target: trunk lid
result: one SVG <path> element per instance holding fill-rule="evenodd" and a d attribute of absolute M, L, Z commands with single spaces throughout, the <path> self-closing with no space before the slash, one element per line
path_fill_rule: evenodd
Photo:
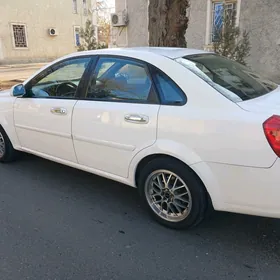
<path fill-rule="evenodd" d="M 260 97 L 245 101 L 235 103 L 238 105 L 238 106 L 247 111 L 259 113 L 263 113 L 280 114 L 280 87 L 279 85 L 276 89 L 271 92 Z"/>

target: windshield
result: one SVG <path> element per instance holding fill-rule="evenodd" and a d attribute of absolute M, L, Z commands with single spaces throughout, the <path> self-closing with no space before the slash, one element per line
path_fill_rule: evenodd
<path fill-rule="evenodd" d="M 197 55 L 188 56 L 176 59 L 177 63 L 178 62 L 193 72 L 204 80 L 225 96 L 234 102 L 238 102 L 252 99 L 266 94 L 276 89 L 278 86 L 274 83 L 259 76 L 260 75 L 253 72 L 248 68 L 238 63 L 224 57 L 214 54 L 201 54 Z"/>

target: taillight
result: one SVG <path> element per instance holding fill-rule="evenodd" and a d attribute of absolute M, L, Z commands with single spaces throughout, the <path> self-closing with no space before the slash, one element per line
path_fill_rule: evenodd
<path fill-rule="evenodd" d="M 263 123 L 263 127 L 265 135 L 271 147 L 277 156 L 280 157 L 280 116 L 276 115 L 274 115 L 268 119 Z"/>

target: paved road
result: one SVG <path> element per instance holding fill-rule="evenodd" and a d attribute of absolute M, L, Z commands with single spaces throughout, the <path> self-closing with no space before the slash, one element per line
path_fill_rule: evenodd
<path fill-rule="evenodd" d="M 32 75 L 37 71 L 47 64 L 45 63 L 37 63 L 35 64 L 14 65 L 2 66 L 0 64 L 0 89 L 2 90 L 10 88 L 12 86 L 25 80 Z"/>
<path fill-rule="evenodd" d="M 227 279 L 272 279 L 279 280 L 280 268 L 280 220 L 276 220 L 223 213 L 216 213 L 213 217 L 198 228 L 188 232 L 179 232 L 166 229 L 150 220 L 140 207 L 136 190 L 105 179 L 31 156 L 24 156 L 21 160 L 10 165 L 0 165 L 0 280 L 51 279 L 65 280 L 110 279 L 169 280 L 185 279 L 189 280 L 200 279 L 220 280 Z"/>
<path fill-rule="evenodd" d="M 0 66 L 0 80 L 5 81 L 16 79 L 25 79 L 41 68 L 47 64 L 45 63 L 38 63 L 36 64 L 17 65 L 5 66 Z"/>

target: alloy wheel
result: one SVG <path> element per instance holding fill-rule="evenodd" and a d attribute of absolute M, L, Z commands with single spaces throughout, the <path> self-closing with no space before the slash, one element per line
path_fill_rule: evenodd
<path fill-rule="evenodd" d="M 152 173 L 147 179 L 145 185 L 145 192 L 146 198 L 150 207 L 157 215 L 166 220 L 170 222 L 179 222 L 185 219 L 190 213 L 192 206 L 192 199 L 190 191 L 186 184 L 179 176 L 172 172 L 167 170 L 157 170 Z"/>

